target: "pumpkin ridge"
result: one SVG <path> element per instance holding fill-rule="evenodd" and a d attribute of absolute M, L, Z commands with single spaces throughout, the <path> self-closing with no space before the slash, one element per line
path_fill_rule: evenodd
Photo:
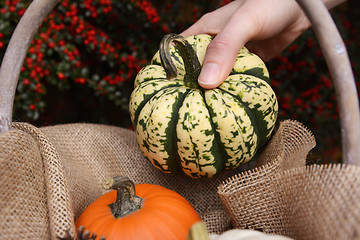
<path fill-rule="evenodd" d="M 267 126 L 267 122 L 263 119 L 262 115 L 267 115 L 253 108 L 248 107 L 249 103 L 242 101 L 241 97 L 238 96 L 224 89 L 220 88 L 218 88 L 222 91 L 232 96 L 240 102 L 244 107 L 244 108 L 252 122 L 254 123 L 256 135 L 258 136 L 258 142 L 257 140 L 258 149 L 267 141 L 267 137 L 268 133 L 272 131 L 272 129 L 268 129 Z M 263 139 L 263 141 L 259 140 Z"/>
<path fill-rule="evenodd" d="M 251 109 L 249 108 L 248 103 L 244 102 L 240 97 L 235 95 L 230 92 L 226 91 L 226 90 L 219 87 L 218 89 L 223 92 L 230 95 L 231 96 L 238 101 L 239 101 L 240 105 L 242 105 L 243 106 L 245 111 L 249 117 L 252 123 L 256 123 L 253 125 L 255 126 L 254 129 L 256 136 L 258 136 L 256 145 L 259 146 L 260 141 L 260 137 L 264 137 L 260 134 L 260 132 L 258 128 L 259 125 L 262 126 L 263 126 L 263 124 L 259 124 L 257 118 L 254 115 Z M 258 147 L 256 150 L 257 151 Z"/>
<path fill-rule="evenodd" d="M 195 142 L 194 143 L 193 139 L 191 135 L 189 136 L 190 138 L 190 143 L 191 141 L 193 148 L 192 146 L 192 151 L 195 153 L 196 157 L 197 160 L 199 160 L 199 156 L 200 156 L 198 149 L 197 151 L 197 146 Z M 189 170 L 191 172 L 192 169 L 184 166 L 182 167 L 183 169 L 184 174 L 185 172 L 185 170 Z M 185 159 L 184 159 L 183 160 L 187 166 L 190 161 Z M 198 167 L 199 165 L 199 171 L 201 171 L 201 166 L 198 161 L 197 162 Z M 196 175 L 193 176 L 196 177 Z"/>
<path fill-rule="evenodd" d="M 151 94 L 147 95 L 147 97 L 143 99 L 139 105 L 134 113 L 134 122 L 133 124 L 135 128 L 138 122 L 138 118 L 141 112 L 144 107 L 158 92 L 163 91 L 170 88 L 175 87 L 179 87 L 184 86 L 180 83 L 175 83 L 175 81 L 172 85 L 168 85 L 161 88 Z M 137 87 L 139 88 L 143 88 L 142 84 L 141 84 Z M 149 81 L 154 81 L 152 80 L 150 80 L 146 82 L 141 82 L 149 84 Z M 165 79 L 163 80 L 167 81 L 167 79 Z M 154 80 L 158 80 L 159 79 L 154 79 Z"/>
<path fill-rule="evenodd" d="M 220 133 L 215 129 L 217 129 L 217 125 L 213 120 L 214 112 L 213 112 L 211 107 L 208 104 L 205 97 L 205 91 L 207 91 L 208 90 L 201 89 L 201 93 L 202 97 L 207 109 L 210 116 L 209 120 L 213 130 L 214 134 L 214 145 L 216 149 L 216 147 L 220 150 L 214 150 L 214 155 L 218 155 L 219 156 L 215 158 L 221 159 L 225 157 L 223 156 L 226 156 L 226 160 L 222 161 L 219 161 L 215 162 L 214 166 L 217 170 L 217 174 L 225 168 L 225 162 L 229 159 L 229 155 L 227 153 L 225 149 L 225 147 L 221 140 Z M 218 165 L 218 167 L 216 163 L 220 163 Z M 220 164 L 221 162 L 221 166 Z"/>
<path fill-rule="evenodd" d="M 177 126 L 177 134 L 179 138 L 178 145 L 178 150 L 181 157 L 181 163 L 184 173 L 194 178 L 205 177 L 212 177 L 217 171 L 214 165 L 214 150 L 213 146 L 214 142 L 214 132 L 212 129 L 210 122 L 210 116 L 202 97 L 200 89 L 191 89 L 188 96 L 183 103 L 183 105 L 179 110 L 179 122 Z M 216 151 L 215 153 L 218 157 L 222 157 Z"/>
<path fill-rule="evenodd" d="M 173 156 L 173 158 L 169 157 L 169 159 L 167 163 L 171 172 L 176 173 L 182 172 L 182 168 L 177 144 L 178 140 L 176 131 L 176 127 L 178 123 L 179 119 L 179 110 L 190 91 L 190 89 L 189 88 L 177 102 L 177 104 L 174 104 L 173 111 L 174 114 L 173 121 L 170 121 L 167 129 L 166 134 L 170 140 L 170 144 L 166 143 L 165 144 L 164 148 L 169 154 L 169 156 Z"/>
<path fill-rule="evenodd" d="M 165 129 L 164 136 L 165 141 L 161 140 L 156 144 L 163 145 L 163 152 L 166 152 L 168 156 L 166 159 L 161 159 L 166 163 L 162 163 L 155 159 L 150 160 L 148 156 L 146 156 L 156 167 L 162 171 L 170 173 L 178 173 L 178 161 L 176 161 L 178 157 L 177 150 L 174 150 L 174 146 L 173 141 L 169 140 L 176 136 L 176 131 L 172 131 L 175 127 L 178 119 L 173 116 L 174 112 L 177 113 L 181 105 L 179 104 L 172 104 L 172 110 L 168 112 L 172 115 L 170 122 L 169 120 Z M 157 92 L 158 98 L 159 100 L 163 96 L 173 92 L 173 93 L 178 92 L 179 96 L 178 100 L 181 104 L 186 97 L 186 93 L 190 90 L 188 89 L 183 92 L 177 91 L 177 89 L 172 89 L 168 88 L 167 91 Z M 153 113 L 155 110 L 155 103 L 151 103 L 150 100 L 146 103 L 152 108 L 146 122 L 141 118 L 138 123 L 142 125 L 143 129 L 147 129 L 147 121 L 151 121 Z M 143 143 L 144 147 L 149 149 L 148 140 L 144 138 Z M 166 165 L 168 169 L 164 169 L 163 165 Z"/>
<path fill-rule="evenodd" d="M 192 156 L 188 159 L 186 155 L 184 155 L 179 146 L 180 145 L 177 145 L 178 151 L 180 157 L 179 166 L 180 166 L 183 173 L 187 174 L 189 173 L 195 178 L 199 177 L 197 174 L 202 171 L 202 167 L 209 165 L 213 166 L 212 162 L 211 164 L 201 164 L 200 161 L 201 155 L 199 150 L 199 146 L 196 142 L 191 134 L 191 130 L 188 129 L 184 123 L 185 122 L 191 122 L 187 120 L 190 116 L 191 119 L 189 112 L 185 112 L 184 116 L 181 118 L 181 108 L 180 106 L 178 113 L 178 118 L 179 120 L 177 126 L 183 129 L 186 129 L 189 138 L 190 138 L 188 142 L 192 143 L 191 144 L 191 149 L 195 156 Z M 195 93 L 199 93 L 201 92 L 197 89 L 189 88 L 188 95 L 189 98 L 185 98 L 181 105 L 186 105 L 188 104 L 184 104 L 185 100 L 186 99 L 192 99 L 191 95 Z M 196 166 L 196 170 L 195 170 L 189 165 L 193 164 L 197 165 Z M 180 138 L 179 140 L 178 138 L 176 143 L 181 144 Z M 191 112 L 192 112 L 192 109 L 187 109 Z M 182 119 L 182 122 L 179 121 Z M 190 148 L 187 149 L 190 150 Z M 178 136 L 178 131 L 177 134 Z"/>
<path fill-rule="evenodd" d="M 274 122 L 278 112 L 278 106 L 275 93 L 272 89 L 270 84 L 263 80 L 253 76 L 244 74 L 236 74 L 228 78 L 225 83 L 218 88 L 221 89 L 227 93 L 233 96 L 243 103 L 244 105 L 248 106 L 254 117 L 257 121 L 255 126 L 258 128 L 259 132 L 260 142 L 259 147 L 265 143 L 268 139 L 274 127 Z M 258 96 L 256 102 L 255 99 L 249 99 L 249 96 Z M 244 90 L 238 91 L 234 91 L 235 89 L 240 87 Z M 258 89 L 258 93 L 252 91 Z M 243 101 L 243 96 L 246 100 Z M 267 105 L 267 108 L 262 107 Z"/>

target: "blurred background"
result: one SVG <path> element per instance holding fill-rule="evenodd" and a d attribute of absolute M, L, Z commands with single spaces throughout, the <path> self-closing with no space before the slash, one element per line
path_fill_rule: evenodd
<path fill-rule="evenodd" d="M 38 127 L 65 123 L 82 122 L 108 124 L 132 129 L 128 111 L 128 103 L 136 73 L 147 64 L 157 50 L 162 37 L 169 32 L 180 33 L 207 12 L 213 10 L 231 1 L 179 0 L 62 0 L 46 19 L 32 43 L 23 65 L 17 90 L 13 120 L 28 122 Z M 313 132 L 318 144 L 309 157 L 309 163 L 330 163 L 341 162 L 340 125 L 335 93 L 331 78 L 317 41 L 310 28 L 280 55 L 267 63 L 273 87 L 278 97 L 280 110 L 278 120 L 293 119 L 300 121 Z M 356 0 L 349 0 L 331 12 L 347 47 L 358 88 L 360 80 L 360 2 Z M 29 0 L 0 0 L 0 59 L 2 59 L 8 43 L 16 25 L 29 4 Z"/>

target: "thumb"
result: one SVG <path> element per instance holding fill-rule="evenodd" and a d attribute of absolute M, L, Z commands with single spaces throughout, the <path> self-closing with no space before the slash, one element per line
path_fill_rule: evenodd
<path fill-rule="evenodd" d="M 217 35 L 209 45 L 208 45 L 202 69 L 198 79 L 198 82 L 200 86 L 206 89 L 212 89 L 217 87 L 222 84 L 224 80 L 228 77 L 234 65 L 237 54 L 239 51 L 239 44 L 234 45 L 229 41 L 222 35 Z"/>
<path fill-rule="evenodd" d="M 234 65 L 237 56 L 239 51 L 243 47 L 251 33 L 247 29 L 243 28 L 231 27 L 236 25 L 230 23 L 220 32 L 219 32 L 209 45 L 208 45 L 202 69 L 198 79 L 198 82 L 200 86 L 206 89 L 212 89 L 220 86 L 223 82 L 229 75 Z"/>

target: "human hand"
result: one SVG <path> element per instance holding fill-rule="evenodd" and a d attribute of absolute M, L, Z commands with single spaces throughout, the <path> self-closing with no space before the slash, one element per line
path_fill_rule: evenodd
<path fill-rule="evenodd" d="M 310 23 L 295 0 L 236 0 L 212 12 L 206 14 L 188 29 L 184 31 L 181 35 L 186 36 L 201 34 L 205 33 L 210 35 L 215 36 L 213 40 L 208 46 L 202 70 L 199 76 L 198 81 L 203 88 L 210 89 L 217 87 L 227 78 L 234 64 L 238 51 L 245 45 L 252 52 L 256 54 L 266 62 L 277 55 L 308 28 L 310 27 Z"/>

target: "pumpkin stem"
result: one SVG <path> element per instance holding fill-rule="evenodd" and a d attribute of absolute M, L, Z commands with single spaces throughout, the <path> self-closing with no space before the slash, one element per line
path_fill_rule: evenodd
<path fill-rule="evenodd" d="M 165 35 L 160 44 L 159 52 L 161 61 L 167 75 L 167 79 L 174 79 L 177 75 L 177 70 L 172 58 L 170 51 L 170 47 L 171 43 L 174 43 L 178 50 L 183 60 L 185 68 L 184 83 L 187 87 L 196 88 L 200 88 L 198 81 L 198 77 L 200 73 L 201 69 L 201 65 L 198 58 L 196 53 L 192 46 L 187 42 L 185 38 L 177 34 L 171 33 L 166 35 Z"/>
<path fill-rule="evenodd" d="M 111 211 L 115 218 L 120 218 L 133 212 L 141 208 L 142 204 L 142 199 L 136 195 L 134 183 L 127 177 L 122 176 L 118 176 L 111 179 L 109 179 L 105 182 L 104 187 L 106 189 L 112 189 L 117 191 L 117 195 L 116 200 L 113 204 L 110 205 Z"/>

